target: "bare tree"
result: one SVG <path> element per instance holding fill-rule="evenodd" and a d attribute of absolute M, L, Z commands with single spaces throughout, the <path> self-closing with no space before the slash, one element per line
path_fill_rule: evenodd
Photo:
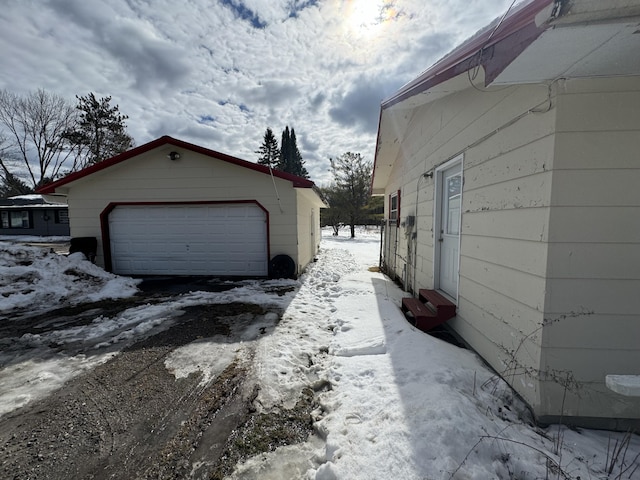
<path fill-rule="evenodd" d="M 23 97 L 4 90 L 0 91 L 0 126 L 4 127 L 9 143 L 9 154 L 25 173 L 34 189 L 60 176 L 65 170 L 72 171 L 76 168 L 75 164 L 81 153 L 68 142 L 66 132 L 73 130 L 77 117 L 76 109 L 61 97 L 40 89 Z M 0 157 L 0 168 L 6 172 L 17 167 L 8 163 L 5 157 Z M 12 171 L 13 176 L 18 172 Z"/>

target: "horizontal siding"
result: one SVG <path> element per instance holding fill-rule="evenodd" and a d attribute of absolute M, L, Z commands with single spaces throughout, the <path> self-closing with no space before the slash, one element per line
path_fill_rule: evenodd
<path fill-rule="evenodd" d="M 553 206 L 562 206 L 607 207 L 631 206 L 640 207 L 640 168 L 621 168 L 617 169 L 611 168 L 600 170 L 558 170 L 554 172 L 553 177 L 555 186 L 552 199 Z"/>
<path fill-rule="evenodd" d="M 473 339 L 473 348 L 504 378 L 511 383 L 521 396 L 535 409 L 540 405 L 540 393 L 537 380 L 530 378 L 526 372 L 530 371 L 531 365 L 539 365 L 539 347 L 530 339 L 523 339 L 519 332 L 500 322 L 496 322 L 486 310 L 468 302 L 464 299 L 460 299 L 459 315 L 448 322 L 464 339 Z M 519 349 L 513 355 L 504 349 L 509 346 Z"/>
<path fill-rule="evenodd" d="M 575 379 L 582 382 L 599 383 L 604 383 L 606 375 L 611 374 L 638 375 L 637 366 L 640 362 L 640 353 L 637 348 L 608 350 L 597 350 L 585 348 L 558 348 L 544 347 L 545 363 L 552 369 L 558 365 L 562 365 L 562 369 L 556 369 L 560 372 L 572 372 Z M 593 357 L 603 358 L 605 352 L 607 353 L 606 362 L 593 362 Z M 583 365 L 591 365 L 586 370 Z"/>
<path fill-rule="evenodd" d="M 407 154 L 424 159 L 429 157 L 429 164 L 438 165 L 460 153 L 481 139 L 504 127 L 498 136 L 505 137 L 515 134 L 517 138 L 513 147 L 520 146 L 549 132 L 548 127 L 542 127 L 521 129 L 519 124 L 505 126 L 513 119 L 525 113 L 547 99 L 547 89 L 538 87 L 514 87 L 486 94 L 480 93 L 471 88 L 420 109 L 411 124 L 419 124 L 421 128 L 415 128 L 402 145 L 407 148 Z M 505 140 L 492 138 L 490 142 L 491 156 L 497 153 L 502 153 L 502 149 L 496 150 L 496 146 Z M 537 120 L 531 115 L 532 123 L 540 123 L 540 115 Z M 482 155 L 476 161 L 482 161 Z M 480 151 L 486 155 L 485 150 Z"/>
<path fill-rule="evenodd" d="M 474 148 L 474 155 L 465 162 L 465 193 L 483 187 L 523 178 L 551 170 L 553 161 L 554 136 L 547 135 L 524 145 L 517 146 L 513 144 L 509 145 L 509 150 L 495 152 L 493 156 L 486 158 L 489 154 L 486 146 L 477 147 L 486 151 L 478 154 Z M 499 146 L 494 142 L 488 142 L 495 148 L 505 148 L 505 146 Z M 475 161 L 479 156 L 483 161 Z"/>
<path fill-rule="evenodd" d="M 546 242 L 548 238 L 548 224 L 549 208 L 523 208 L 498 211 L 484 211 L 462 214 L 462 231 L 463 235 L 485 236 L 491 238 L 502 238 L 516 240 Z M 466 203 L 463 197 L 465 208 Z"/>
<path fill-rule="evenodd" d="M 261 173 L 187 151 L 178 162 L 170 162 L 162 151 L 155 150 L 75 182 L 69 200 L 72 236 L 96 236 L 99 241 L 97 264 L 103 264 L 100 219 L 100 215 L 110 202 L 171 202 L 256 200 L 269 211 L 271 253 L 285 253 L 297 259 L 297 233 L 296 194 L 290 182 L 276 178 L 277 196 L 271 179 Z"/>
<path fill-rule="evenodd" d="M 466 302 L 484 310 L 486 316 L 496 319 L 492 329 L 484 329 L 486 336 L 495 331 L 499 336 L 500 324 L 511 325 L 513 329 L 518 331 L 519 335 L 510 340 L 506 345 L 510 345 L 521 336 L 527 336 L 540 329 L 543 324 L 543 312 L 512 298 L 506 297 L 503 292 L 497 291 L 481 283 L 475 282 L 463 276 L 460 281 L 460 288 L 466 292 L 465 297 L 460 299 L 460 310 L 464 312 L 463 306 Z M 463 315 L 468 318 L 475 318 L 467 313 Z"/>
<path fill-rule="evenodd" d="M 450 324 L 498 371 L 502 373 L 512 359 L 507 352 L 516 348 L 516 362 L 530 371 L 549 369 L 557 373 L 559 383 L 567 372 L 584 381 L 585 395 L 565 391 L 557 382 L 505 376 L 541 415 L 639 415 L 604 388 L 602 376 L 624 364 L 637 374 L 640 313 L 640 275 L 636 266 L 640 263 L 640 204 L 638 142 L 640 135 L 640 82 L 635 78 L 559 81 L 552 86 L 552 109 L 538 108 L 548 99 L 546 86 L 518 86 L 487 94 L 468 89 L 414 109 L 396 159 L 384 159 L 394 163 L 386 194 L 402 188 L 402 217 L 417 212 L 417 289 L 433 286 L 433 211 L 434 179 L 418 179 L 463 152 L 464 165 L 463 209 L 458 315 Z M 408 254 L 404 229 L 399 231 L 396 273 L 400 273 Z M 564 412 L 560 411 L 564 393 L 568 394 Z"/>
<path fill-rule="evenodd" d="M 640 217 L 640 207 L 570 207 L 556 206 L 551 216 L 549 242 L 578 243 L 640 243 L 640 229 L 637 222 Z"/>
<path fill-rule="evenodd" d="M 531 112 L 518 120 L 516 124 L 507 126 L 501 133 L 508 134 L 497 134 L 474 146 L 472 158 L 468 158 L 465 163 L 468 168 L 478 166 L 495 159 L 503 162 L 495 164 L 510 169 L 515 168 L 526 173 L 528 168 L 531 174 L 550 169 L 553 165 L 553 146 L 555 142 L 555 122 L 544 120 L 555 114 L 555 108 L 544 114 Z M 527 133 L 524 137 L 521 133 L 510 135 L 509 133 L 515 131 Z M 501 174 L 497 168 L 493 170 L 492 174 Z M 518 175 L 510 175 L 509 178 L 514 178 Z M 521 161 L 526 157 L 526 162 Z"/>
<path fill-rule="evenodd" d="M 571 386 L 565 389 L 564 385 L 566 378 L 560 371 L 559 382 L 541 382 L 541 397 L 542 403 L 539 410 L 539 415 L 548 415 L 555 416 L 556 422 L 562 418 L 566 421 L 568 417 L 610 418 L 615 419 L 636 418 L 640 407 L 640 399 L 619 395 L 607 389 L 603 382 L 584 382 L 577 388 Z M 561 401 L 565 408 L 561 412 L 548 408 L 552 401 Z M 598 428 L 615 428 L 616 422 L 610 424 L 602 423 L 598 424 Z M 622 427 L 618 423 L 617 428 Z"/>
<path fill-rule="evenodd" d="M 640 322 L 640 279 L 628 280 L 604 279 L 586 279 L 548 279 L 547 290 L 546 315 L 551 318 L 585 312 L 592 312 L 599 315 L 623 314 L 638 315 L 638 322 Z M 608 330 L 609 335 L 627 335 L 623 331 Z"/>
<path fill-rule="evenodd" d="M 637 155 L 630 155 L 629 152 L 638 151 L 638 134 L 637 130 L 622 131 L 589 132 L 587 135 L 583 132 L 559 132 L 556 136 L 556 157 L 561 160 L 560 169 L 590 169 L 602 171 L 610 169 L 637 169 L 638 165 Z"/>
<path fill-rule="evenodd" d="M 640 339 L 640 322 L 636 313 L 624 315 L 596 314 L 587 312 L 582 313 L 578 312 L 573 314 L 564 314 L 560 317 L 549 317 L 545 329 L 545 336 L 544 345 L 549 348 L 588 349 L 595 356 L 605 356 L 614 355 L 617 350 L 630 350 L 638 348 L 638 339 Z M 610 331 L 623 331 L 627 334 L 623 336 L 604 334 Z M 637 370 L 638 362 L 631 367 Z"/>
<path fill-rule="evenodd" d="M 558 129 L 554 167 L 549 241 L 547 299 L 545 305 L 546 322 L 542 360 L 545 367 L 560 372 L 569 372 L 584 383 L 581 398 L 573 394 L 566 404 L 568 409 L 589 416 L 618 416 L 638 417 L 640 410 L 629 410 L 630 400 L 608 391 L 604 385 L 605 374 L 640 374 L 640 348 L 637 343 L 640 336 L 640 269 L 640 188 L 640 164 L 638 160 L 638 139 L 640 135 L 640 83 L 636 77 L 634 82 L 627 79 L 604 79 L 567 82 L 558 100 Z M 543 408 L 562 401 L 564 390 L 551 383 L 544 383 Z"/>
<path fill-rule="evenodd" d="M 465 235 L 461 241 L 462 249 L 466 257 L 481 261 L 485 261 L 494 265 L 498 265 L 527 274 L 539 277 L 545 277 L 547 266 L 546 260 L 547 252 L 547 243 L 516 240 L 504 238 L 495 238 L 471 235 Z"/>
<path fill-rule="evenodd" d="M 473 259 L 462 254 L 460 261 L 460 276 L 500 293 L 504 297 L 518 301 L 532 308 L 540 311 L 544 311 L 545 285 L 544 277 L 535 276 L 518 270 L 508 268 L 482 260 Z"/>
<path fill-rule="evenodd" d="M 628 280 L 638 279 L 640 267 L 640 244 L 634 243 L 595 243 L 586 242 L 582 243 L 556 243 L 551 245 L 548 260 L 548 278 L 579 279 L 605 279 Z"/>
<path fill-rule="evenodd" d="M 510 367 L 508 351 L 518 349 L 517 363 L 527 369 L 537 369 L 539 365 L 541 335 L 530 334 L 541 329 L 544 303 L 544 278 L 546 266 L 546 247 L 552 179 L 555 110 L 537 114 L 531 111 L 547 100 L 547 87 L 520 86 L 489 93 L 481 93 L 471 88 L 417 108 L 404 139 L 387 187 L 387 194 L 402 187 L 402 218 L 417 211 L 417 255 L 416 288 L 432 288 L 434 284 L 434 178 L 419 177 L 463 152 L 462 230 L 458 316 L 450 323 L 498 372 Z M 539 394 L 535 380 L 512 377 L 518 390 L 532 405 L 539 405 Z M 399 258 L 406 258 L 406 239 L 401 228 L 398 244 L 400 253 L 395 271 L 400 274 L 403 264 Z"/>
<path fill-rule="evenodd" d="M 558 116 L 557 127 L 558 132 L 592 132 L 615 131 L 637 131 L 640 120 L 640 98 L 638 94 L 640 90 L 637 86 L 634 91 L 614 91 L 593 93 L 589 92 L 579 93 L 568 92 L 560 97 L 558 104 L 564 114 Z"/>
<path fill-rule="evenodd" d="M 465 189 L 464 194 L 464 212 L 467 213 L 500 210 L 542 207 L 548 206 L 550 202 L 552 179 L 551 172 L 547 172 L 530 176 L 496 182 L 482 187 Z"/>

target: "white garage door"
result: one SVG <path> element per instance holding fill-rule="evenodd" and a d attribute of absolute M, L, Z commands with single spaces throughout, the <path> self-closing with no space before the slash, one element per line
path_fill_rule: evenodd
<path fill-rule="evenodd" d="M 118 206 L 109 213 L 109 226 L 113 273 L 135 275 L 179 275 L 260 276 L 267 275 L 268 265 L 266 213 L 255 204 L 207 204 L 201 205 L 172 205 Z"/>

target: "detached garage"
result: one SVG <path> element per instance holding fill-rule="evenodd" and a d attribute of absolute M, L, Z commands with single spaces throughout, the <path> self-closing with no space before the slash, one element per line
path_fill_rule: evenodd
<path fill-rule="evenodd" d="M 315 256 L 320 240 L 319 209 L 325 206 L 312 181 L 165 136 L 40 188 L 40 193 L 67 196 L 72 237 L 93 237 L 97 239 L 96 262 L 109 271 L 125 275 L 195 275 L 256 277 L 298 275 Z"/>

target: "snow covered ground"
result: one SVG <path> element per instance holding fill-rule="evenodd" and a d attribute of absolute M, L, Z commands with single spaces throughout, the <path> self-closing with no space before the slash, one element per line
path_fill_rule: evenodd
<path fill-rule="evenodd" d="M 317 260 L 298 281 L 248 281 L 227 292 L 194 292 L 175 297 L 167 302 L 128 309 L 112 319 L 99 317 L 87 325 L 57 332 L 56 344 L 94 337 L 98 355 L 70 357 L 52 355 L 44 361 L 13 362 L 7 369 L 0 353 L 0 415 L 54 391 L 70 378 L 117 353 L 118 349 L 171 321 L 179 309 L 190 305 L 236 301 L 276 305 L 285 311 L 279 324 L 269 335 L 251 336 L 245 342 L 255 342 L 254 374 L 261 387 L 256 405 L 263 410 L 294 405 L 303 386 L 311 385 L 318 393 L 319 408 L 314 412 L 317 435 L 304 444 L 288 446 L 247 460 L 231 476 L 235 479 L 313 479 L 318 480 L 421 479 L 640 479 L 640 438 L 630 435 L 628 448 L 612 463 L 614 442 L 622 442 L 626 435 L 601 431 L 573 430 L 558 426 L 541 429 L 532 425 L 527 409 L 475 354 L 434 338 L 413 328 L 398 309 L 403 292 L 374 268 L 378 264 L 379 232 L 359 231 L 356 239 L 347 238 L 346 232 L 335 238 L 326 230 Z M 136 281 L 107 273 L 83 260 L 79 253 L 64 258 L 41 249 L 0 242 L 0 321 L 15 321 L 14 311 L 45 311 L 59 304 L 133 295 L 136 290 Z M 207 376 L 216 375 L 233 356 L 236 347 L 228 346 L 229 357 L 211 358 L 205 339 L 177 350 L 166 361 L 167 368 L 179 376 L 199 368 Z M 33 335 L 16 340 L 44 347 L 53 340 Z M 292 286 L 290 294 L 273 293 L 274 287 Z"/>

